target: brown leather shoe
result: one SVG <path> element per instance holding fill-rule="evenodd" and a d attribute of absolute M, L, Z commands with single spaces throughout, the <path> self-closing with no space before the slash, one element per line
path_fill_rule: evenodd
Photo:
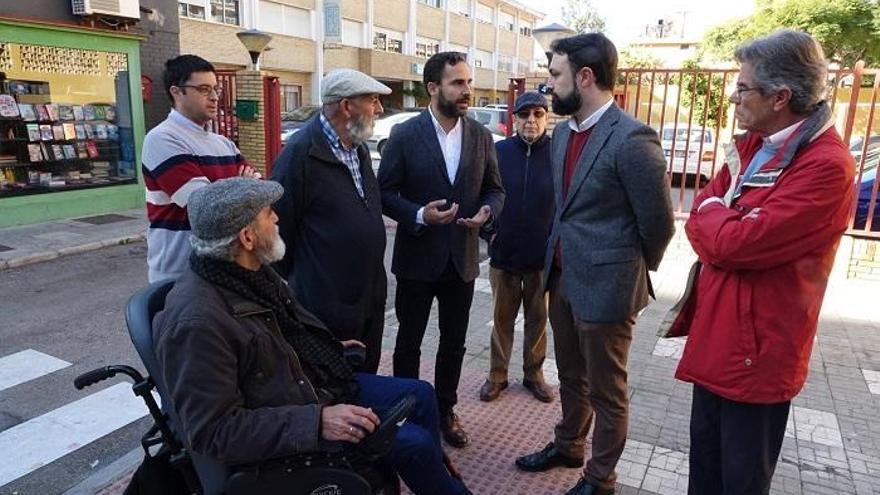
<path fill-rule="evenodd" d="M 552 389 L 543 381 L 537 381 L 523 380 L 523 386 L 530 391 L 535 398 L 544 403 L 551 403 L 554 399 L 554 395 Z"/>
<path fill-rule="evenodd" d="M 498 383 L 487 380 L 482 386 L 480 390 L 480 400 L 487 402 L 497 399 L 502 391 L 508 387 L 508 382 L 506 381 Z"/>
<path fill-rule="evenodd" d="M 441 412 L 440 427 L 443 438 L 450 446 L 457 448 L 462 448 L 468 444 L 468 436 L 461 426 L 457 416 L 451 409 L 449 411 Z"/>

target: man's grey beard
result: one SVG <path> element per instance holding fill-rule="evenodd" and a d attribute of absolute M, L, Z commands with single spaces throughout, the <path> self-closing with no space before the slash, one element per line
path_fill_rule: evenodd
<path fill-rule="evenodd" d="M 284 257 L 286 250 L 286 246 L 283 240 L 280 236 L 277 225 L 272 237 L 268 246 L 267 247 L 261 238 L 260 241 L 260 247 L 253 252 L 263 265 L 267 265 L 279 261 Z"/>
<path fill-rule="evenodd" d="M 346 126 L 349 138 L 354 146 L 359 146 L 368 140 L 373 134 L 374 127 L 372 121 L 368 121 L 368 117 L 364 116 L 364 117 L 354 119 L 349 121 Z"/>

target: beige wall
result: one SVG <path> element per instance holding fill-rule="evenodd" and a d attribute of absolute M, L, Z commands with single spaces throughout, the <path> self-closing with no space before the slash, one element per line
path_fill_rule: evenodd
<path fill-rule="evenodd" d="M 456 14 L 450 14 L 450 37 L 449 41 L 452 43 L 468 46 L 470 46 L 472 41 L 472 28 L 473 22 L 470 18 Z"/>
<path fill-rule="evenodd" d="M 324 50 L 324 70 L 328 71 L 340 68 L 348 68 L 357 70 L 361 70 L 359 56 L 359 49 L 354 47 L 346 47 L 348 46 L 336 49 L 328 49 Z"/>
<path fill-rule="evenodd" d="M 490 69 L 484 68 L 474 68 L 473 71 L 474 87 L 483 89 L 490 88 L 490 89 L 494 87 L 494 71 Z"/>
<path fill-rule="evenodd" d="M 417 35 L 442 40 L 444 36 L 445 13 L 439 9 L 427 6 L 419 3 L 417 6 L 417 30 L 416 28 Z"/>
<path fill-rule="evenodd" d="M 499 53 L 505 55 L 516 56 L 516 36 L 513 32 L 503 29 L 499 31 Z"/>
<path fill-rule="evenodd" d="M 245 67 L 249 63 L 250 57 L 234 35 L 242 28 L 216 23 L 180 18 L 180 53 L 190 53 L 198 55 L 213 63 L 223 66 L 232 66 Z M 314 41 L 275 34 L 270 44 L 271 49 L 263 54 L 261 60 L 261 68 L 265 70 L 288 70 L 308 73 L 314 71 Z"/>
<path fill-rule="evenodd" d="M 530 60 L 535 56 L 534 45 L 535 41 L 533 37 L 519 36 L 519 58 L 523 59 Z"/>
<path fill-rule="evenodd" d="M 408 25 L 408 19 L 409 3 L 405 0 L 375 0 L 374 5 L 374 25 L 406 33 Z"/>
<path fill-rule="evenodd" d="M 307 73 L 300 73 L 278 71 L 270 73 L 278 77 L 281 84 L 286 84 L 297 85 L 301 87 L 301 100 L 304 106 L 311 102 L 311 85 L 312 75 Z"/>
<path fill-rule="evenodd" d="M 495 48 L 495 26 L 493 25 L 480 22 L 477 22 L 476 37 L 476 47 L 479 49 L 494 52 Z"/>
<path fill-rule="evenodd" d="M 341 2 L 342 6 L 342 16 L 349 19 L 361 21 L 367 21 L 367 2 L 364 0 L 345 0 Z"/>
<path fill-rule="evenodd" d="M 411 69 L 413 63 L 424 63 L 425 59 L 393 53 L 376 51 L 366 49 L 359 50 L 360 70 L 376 78 L 386 78 L 394 80 L 402 80 L 421 81 L 422 76 L 413 74 Z"/>
<path fill-rule="evenodd" d="M 502 71 L 499 71 L 497 75 L 497 85 L 499 90 L 508 88 L 510 78 L 515 77 L 514 73 Z"/>
<path fill-rule="evenodd" d="M 305 9 L 312 10 L 315 8 L 315 4 L 314 0 L 273 0 L 274 2 L 293 6 Z M 345 1 L 351 1 L 347 0 Z"/>

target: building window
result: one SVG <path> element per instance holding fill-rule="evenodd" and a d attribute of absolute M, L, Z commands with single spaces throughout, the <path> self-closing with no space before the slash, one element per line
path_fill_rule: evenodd
<path fill-rule="evenodd" d="M 373 46 L 374 50 L 391 52 L 396 53 L 402 53 L 403 39 L 403 34 L 394 32 L 382 31 L 377 30 L 374 34 Z"/>
<path fill-rule="evenodd" d="M 282 114 L 293 111 L 301 106 L 302 102 L 302 88 L 300 85 L 282 84 L 281 87 L 281 110 Z"/>
<path fill-rule="evenodd" d="M 428 58 L 439 52 L 440 43 L 437 41 L 429 39 L 419 38 L 416 43 L 415 55 L 419 57 Z"/>
<path fill-rule="evenodd" d="M 513 72 L 513 61 L 511 56 L 500 55 L 498 56 L 497 69 L 500 71 L 509 72 Z"/>
<path fill-rule="evenodd" d="M 519 30 L 520 34 L 523 36 L 531 37 L 532 35 L 532 26 L 530 23 L 526 23 L 521 21 L 521 24 Z"/>
<path fill-rule="evenodd" d="M 210 0 L 211 14 L 213 21 L 233 25 L 239 25 L 239 0 Z"/>
<path fill-rule="evenodd" d="M 517 73 L 521 75 L 528 73 L 530 69 L 529 64 L 528 62 L 520 60 L 517 66 L 518 68 Z"/>
<path fill-rule="evenodd" d="M 474 67 L 481 68 L 492 69 L 492 53 L 482 50 L 476 50 L 474 61 Z"/>
<path fill-rule="evenodd" d="M 440 0 L 418 0 L 418 2 L 428 6 L 436 8 L 440 8 Z"/>
<path fill-rule="evenodd" d="M 493 8 L 478 2 L 476 5 L 476 13 L 475 18 L 479 21 L 489 23 L 493 23 Z"/>
<path fill-rule="evenodd" d="M 454 13 L 465 16 L 466 17 L 470 17 L 470 0 L 448 0 L 449 4 L 449 10 Z"/>
<path fill-rule="evenodd" d="M 515 28 L 515 17 L 511 14 L 504 12 L 499 12 L 499 24 L 500 28 L 513 32 Z"/>
<path fill-rule="evenodd" d="M 205 20 L 205 9 L 203 5 L 195 5 L 187 3 L 181 2 L 179 4 L 179 16 L 184 17 Z"/>
<path fill-rule="evenodd" d="M 11 196 L 137 183 L 132 111 L 128 91 L 130 74 L 127 54 L 98 50 L 0 42 L 0 63 L 4 76 L 0 83 L 0 198 Z"/>

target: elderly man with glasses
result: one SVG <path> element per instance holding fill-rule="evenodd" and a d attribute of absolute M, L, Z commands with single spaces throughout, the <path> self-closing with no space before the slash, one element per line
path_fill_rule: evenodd
<path fill-rule="evenodd" d="M 702 264 L 695 286 L 669 329 L 669 335 L 690 335 L 675 377 L 694 384 L 690 429 L 689 494 L 768 494 L 784 436 L 792 399 L 804 385 L 817 326 L 817 319 L 839 241 L 846 228 L 853 199 L 854 162 L 834 127 L 827 101 L 827 62 L 818 43 L 805 33 L 785 29 L 742 45 L 734 54 L 741 71 L 730 102 L 736 105 L 735 114 L 739 127 L 747 132 L 737 137 L 722 171 L 696 198 L 685 230 Z"/>
<path fill-rule="evenodd" d="M 166 61 L 164 76 L 165 91 L 173 106 L 167 119 L 152 129 L 144 139 L 142 160 L 149 228 L 147 240 L 148 252 L 149 282 L 178 277 L 185 270 L 190 252 L 190 229 L 186 209 L 190 193 L 216 180 L 241 175 L 251 177 L 258 176 L 231 140 L 210 130 L 210 122 L 216 118 L 221 90 L 212 64 L 196 55 L 183 55 Z"/>
<path fill-rule="evenodd" d="M 547 299 L 542 285 L 544 249 L 552 224 L 555 202 L 554 197 L 550 145 L 550 137 L 546 135 L 548 104 L 546 98 L 537 92 L 526 92 L 516 99 L 514 107 L 516 135 L 495 144 L 502 182 L 507 194 L 507 205 L 485 236 L 489 239 L 490 275 L 494 306 L 494 324 L 491 339 L 491 356 L 489 377 L 480 389 L 480 400 L 494 401 L 508 385 L 508 371 L 518 310 L 522 307 L 524 312 L 523 385 L 541 402 L 553 401 L 553 392 L 544 380 L 542 366 L 546 356 Z"/>

